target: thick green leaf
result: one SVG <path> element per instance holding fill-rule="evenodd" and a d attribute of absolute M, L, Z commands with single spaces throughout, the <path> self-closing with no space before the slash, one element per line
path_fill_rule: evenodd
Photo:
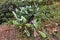
<path fill-rule="evenodd" d="M 36 21 L 38 20 L 36 18 L 33 22 L 33 24 L 35 27 L 35 28 L 39 30 L 41 26 L 40 20 Z"/>
<path fill-rule="evenodd" d="M 37 32 L 39 33 L 41 37 L 46 38 L 47 37 L 46 34 L 40 31 Z"/>
<path fill-rule="evenodd" d="M 24 25 L 28 26 L 26 27 L 30 27 L 33 28 L 33 25 L 28 23 Z"/>
<path fill-rule="evenodd" d="M 19 26 L 21 24 L 16 21 L 13 21 L 13 23 L 15 26 Z"/>
<path fill-rule="evenodd" d="M 27 21 L 25 17 L 23 16 L 21 16 L 21 18 L 23 21 L 23 23 L 26 23 Z"/>
<path fill-rule="evenodd" d="M 36 18 L 33 22 L 33 24 L 35 27 L 36 29 L 38 26 L 37 20 Z"/>
<path fill-rule="evenodd" d="M 13 24 L 13 20 L 9 20 L 8 22 L 9 24 Z"/>
<path fill-rule="evenodd" d="M 30 36 L 30 32 L 28 31 L 26 27 L 25 26 L 25 30 L 24 31 L 28 37 Z"/>

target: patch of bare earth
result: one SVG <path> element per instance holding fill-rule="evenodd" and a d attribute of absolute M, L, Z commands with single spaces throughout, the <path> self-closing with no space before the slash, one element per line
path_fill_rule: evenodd
<path fill-rule="evenodd" d="M 0 40 L 19 40 L 19 38 L 17 38 L 18 33 L 15 29 L 13 25 L 3 24 L 5 25 L 1 25 L 0 28 Z"/>
<path fill-rule="evenodd" d="M 22 33 L 18 32 L 14 27 L 16 27 L 14 25 L 4 24 L 2 25 L 0 25 L 0 40 L 31 40 L 31 39 L 26 37 L 22 37 Z"/>

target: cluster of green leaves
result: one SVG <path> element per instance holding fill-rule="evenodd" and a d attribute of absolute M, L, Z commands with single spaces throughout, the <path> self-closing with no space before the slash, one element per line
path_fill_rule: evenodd
<path fill-rule="evenodd" d="M 16 14 L 13 10 L 12 12 L 17 20 L 21 21 L 22 19 L 23 21 L 24 22 L 26 23 L 29 18 L 33 15 L 33 9 L 29 6 L 30 7 L 27 6 L 25 7 L 20 7 L 20 10 L 16 9 Z M 26 18 L 26 19 L 25 20 L 25 18 Z"/>
<path fill-rule="evenodd" d="M 8 23 L 15 25 L 15 26 L 18 30 L 23 29 L 23 34 L 26 34 L 28 37 L 30 36 L 33 35 L 34 29 L 37 31 L 38 35 L 40 35 L 41 37 L 46 38 L 46 34 L 44 34 L 44 32 L 40 31 L 41 28 L 41 23 L 47 20 L 49 20 L 50 21 L 51 19 L 56 21 L 56 20 L 60 20 L 59 18 L 60 18 L 60 11 L 56 11 L 56 9 L 54 8 L 54 6 L 50 5 L 50 6 L 45 5 L 45 2 L 47 2 L 45 0 L 19 0 L 17 1 L 17 0 L 14 0 L 12 1 L 12 0 L 11 1 L 13 4 L 16 4 L 19 7 L 19 9 L 16 8 L 15 11 L 12 11 L 12 13 L 14 16 L 16 20 L 9 20 Z M 33 15 L 34 17 L 33 17 L 33 20 L 31 18 L 32 18 L 31 16 Z M 32 23 L 28 23 L 29 20 L 30 22 L 33 21 Z M 57 13 L 59 13 L 57 14 Z M 14 2 L 13 1 L 14 1 Z M 30 19 L 31 19 L 31 20 Z"/>
<path fill-rule="evenodd" d="M 25 29 L 23 31 L 24 34 L 26 34 L 28 37 L 32 35 L 32 33 L 34 31 L 34 28 L 38 32 L 39 35 L 41 35 L 43 38 L 46 38 L 46 34 L 44 34 L 43 32 L 40 31 L 41 28 L 41 23 L 43 21 L 43 22 L 47 20 L 49 20 L 49 21 L 52 19 L 52 20 L 60 20 L 59 18 L 60 18 L 60 16 L 57 16 L 60 15 L 58 10 L 58 15 L 56 9 L 54 8 L 54 6 L 51 5 L 50 6 L 44 5 L 42 4 L 40 5 L 38 3 L 41 3 L 41 2 L 44 3 L 46 1 L 40 0 L 38 1 L 38 3 L 36 3 L 37 2 L 36 0 L 33 1 L 33 0 L 28 1 L 28 0 L 26 1 L 26 0 L 23 0 L 24 1 L 20 0 L 20 1 L 16 2 L 17 6 L 19 6 L 20 10 L 16 8 L 16 10 L 15 10 L 16 12 L 12 11 L 13 14 L 13 13 L 16 19 L 17 20 L 9 21 L 9 23 L 11 23 L 16 26 L 16 28 L 17 28 L 19 29 L 22 28 L 22 29 Z M 29 18 L 30 19 L 30 17 L 32 18 L 31 16 L 34 15 L 34 17 L 32 21 L 33 21 L 33 24 L 27 22 Z M 23 2 L 24 2 L 24 6 L 21 6 L 21 5 L 23 5 Z M 28 4 L 31 3 L 31 4 Z M 30 28 L 28 29 L 28 28 Z M 21 7 L 20 7 L 21 6 Z M 31 30 L 30 30 L 31 29 Z M 32 30 L 33 30 L 33 31 Z"/>
<path fill-rule="evenodd" d="M 9 20 L 14 17 L 12 13 L 6 13 L 6 15 L 3 14 L 5 13 L 0 13 L 0 24 L 1 24 L 8 21 Z"/>
<path fill-rule="evenodd" d="M 46 2 L 46 0 L 9 0 L 9 2 L 16 4 L 18 6 L 29 5 L 33 5 L 34 3 L 34 2 L 40 5 L 44 5 Z"/>
<path fill-rule="evenodd" d="M 11 12 L 14 14 L 14 16 L 16 18 L 16 20 L 9 21 L 8 23 L 10 23 L 16 26 L 17 29 L 17 28 L 19 29 L 22 28 L 22 29 L 25 29 L 23 31 L 24 34 L 26 34 L 28 37 L 31 36 L 33 33 L 35 28 L 39 35 L 41 35 L 43 38 L 46 38 L 46 34 L 43 33 L 43 32 L 40 31 L 41 28 L 41 21 L 42 19 L 45 19 L 46 16 L 44 12 L 45 12 L 47 7 L 44 5 L 39 6 L 38 4 L 35 3 L 35 0 L 33 5 L 30 5 L 29 6 L 25 4 L 25 6 L 24 7 L 19 7 L 19 9 L 16 8 L 15 12 L 14 11 Z M 29 19 L 31 19 L 32 17 L 31 17 L 32 15 L 34 16 L 33 20 L 32 20 L 33 22 L 31 23 L 26 22 L 29 21 Z M 19 10 L 19 9 L 21 9 Z M 28 29 L 28 28 L 30 28 Z M 42 2 L 42 1 L 41 1 Z M 31 22 L 31 21 L 30 21 Z M 33 24 L 32 23 L 33 23 Z"/>
<path fill-rule="evenodd" d="M 57 10 L 57 12 L 55 12 L 54 17 L 54 21 L 59 22 L 60 20 L 60 10 Z"/>

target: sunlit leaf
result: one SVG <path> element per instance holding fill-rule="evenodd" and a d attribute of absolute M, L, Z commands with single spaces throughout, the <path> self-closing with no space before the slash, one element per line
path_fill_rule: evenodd
<path fill-rule="evenodd" d="M 13 21 L 13 25 L 18 26 L 21 24 L 16 21 Z"/>
<path fill-rule="evenodd" d="M 39 33 L 41 37 L 46 38 L 47 37 L 46 34 L 40 31 L 39 32 Z"/>
<path fill-rule="evenodd" d="M 34 21 L 33 19 L 33 24 L 35 27 L 35 28 L 39 30 L 41 26 L 40 19 L 38 22 L 37 19 L 35 19 Z"/>
<path fill-rule="evenodd" d="M 28 23 L 24 25 L 28 26 L 26 27 L 30 27 L 33 28 L 33 25 Z"/>
<path fill-rule="evenodd" d="M 27 22 L 26 18 L 23 16 L 21 16 L 21 18 L 25 24 Z"/>
<path fill-rule="evenodd" d="M 33 22 L 33 24 L 35 27 L 36 29 L 38 27 L 37 20 L 36 18 Z"/>

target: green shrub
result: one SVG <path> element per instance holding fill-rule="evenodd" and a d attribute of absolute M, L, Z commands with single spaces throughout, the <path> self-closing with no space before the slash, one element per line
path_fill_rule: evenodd
<path fill-rule="evenodd" d="M 37 0 L 31 0 L 31 1 L 29 1 L 27 0 L 27 1 L 21 1 L 21 0 L 20 1 L 14 1 L 13 3 L 12 0 L 11 1 L 12 4 L 15 4 L 18 8 L 15 8 L 16 9 L 11 11 L 13 16 L 14 15 L 15 20 L 10 20 L 10 21 L 8 21 L 8 23 L 15 25 L 15 28 L 17 28 L 18 30 L 24 29 L 22 30 L 23 31 L 23 34 L 26 34 L 29 38 L 31 35 L 33 35 L 34 29 L 35 29 L 35 31 L 37 31 L 38 35 L 41 35 L 43 38 L 46 38 L 46 34 L 44 34 L 45 33 L 40 31 L 41 30 L 41 24 L 42 24 L 42 22 L 45 22 L 46 20 L 51 21 L 51 20 L 57 21 L 60 20 L 59 18 L 60 18 L 60 12 L 59 11 L 57 12 L 57 10 L 55 9 L 54 5 L 52 6 L 52 5 L 47 5 L 45 4 L 46 3 L 46 1 L 42 0 L 41 1 L 39 0 L 37 1 Z M 9 15 L 9 17 L 11 16 L 10 13 L 8 14 L 8 13 L 6 13 L 6 18 L 7 18 L 7 16 Z M 5 15 L 3 15 L 4 17 L 3 18 L 5 17 Z M 1 16 L 3 13 L 1 13 Z M 31 21 L 33 21 L 32 23 Z M 58 13 L 58 14 L 57 13 Z M 2 18 L 1 18 L 2 19 Z M 29 21 L 29 22 L 28 22 Z"/>

